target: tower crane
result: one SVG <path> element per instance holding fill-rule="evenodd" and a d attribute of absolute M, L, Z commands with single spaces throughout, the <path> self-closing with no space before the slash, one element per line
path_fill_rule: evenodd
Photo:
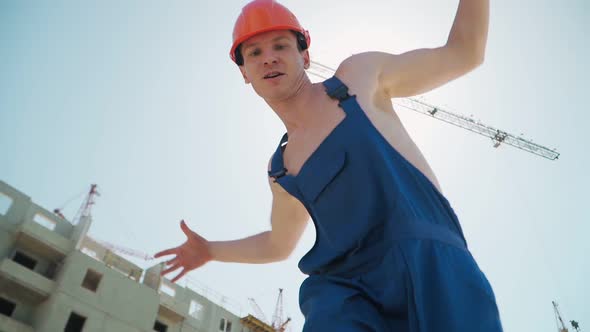
<path fill-rule="evenodd" d="M 279 294 L 277 298 L 276 306 L 275 307 L 275 311 L 273 315 L 273 320 L 271 326 L 278 332 L 284 332 L 285 330 L 286 325 L 290 322 L 291 318 L 290 317 L 285 320 L 283 318 L 283 290 L 281 287 L 279 290 Z"/>
<path fill-rule="evenodd" d="M 91 207 L 95 204 L 95 200 L 96 196 L 101 196 L 97 189 L 98 185 L 92 183 L 90 189 L 85 198 L 82 204 L 74 217 L 71 222 L 74 225 L 78 224 L 78 223 L 82 217 L 89 217 L 91 214 Z M 66 204 L 70 202 L 71 200 L 59 208 L 54 209 L 53 212 L 61 218 L 66 219 L 62 211 Z M 79 193 L 76 197 L 72 197 L 74 199 L 78 197 L 83 193 Z"/>
<path fill-rule="evenodd" d="M 91 216 L 91 211 L 92 207 L 95 203 L 95 198 L 100 195 L 97 189 L 97 184 L 92 184 L 90 189 L 83 203 L 77 213 L 72 220 L 72 224 L 76 225 L 80 220 L 82 218 L 86 218 Z"/>
<path fill-rule="evenodd" d="M 264 313 L 261 309 L 260 307 L 254 299 L 255 298 L 248 298 L 248 300 L 256 315 L 256 316 L 264 322 L 266 322 L 268 321 Z"/>
<path fill-rule="evenodd" d="M 411 110 L 416 112 L 473 132 L 491 139 L 493 143 L 493 147 L 497 148 L 503 143 L 550 160 L 557 160 L 560 154 L 554 149 L 550 149 L 526 139 L 514 135 L 507 132 L 482 123 L 471 118 L 460 114 L 454 113 L 443 108 L 429 104 L 420 98 L 400 98 L 394 100 L 394 104 L 402 108 Z M 327 79 L 335 74 L 335 70 L 318 62 L 312 61 L 308 73 L 313 75 L 322 79 Z"/>
<path fill-rule="evenodd" d="M 248 298 L 250 304 L 254 310 L 256 317 L 249 316 L 242 319 L 242 323 L 247 327 L 251 328 L 253 331 L 270 332 L 285 332 L 288 324 L 291 320 L 290 316 L 285 320 L 283 317 L 283 289 L 280 287 L 272 320 L 272 322 L 269 322 L 257 303 L 253 298 Z"/>
<path fill-rule="evenodd" d="M 555 315 L 556 322 L 558 330 L 558 332 L 568 332 L 568 330 L 565 326 L 558 308 L 558 304 L 554 301 L 552 301 L 553 306 Z"/>
<path fill-rule="evenodd" d="M 92 208 L 95 202 L 96 197 L 101 195 L 98 191 L 98 187 L 96 184 L 92 184 L 82 204 L 71 222 L 73 225 L 77 225 L 82 218 L 90 218 Z M 153 256 L 143 252 L 125 247 L 113 244 L 109 242 L 96 239 L 91 237 L 86 234 L 85 237 L 91 240 L 114 252 L 121 254 L 138 258 L 146 261 L 155 259 Z M 66 219 L 62 212 L 62 208 L 57 208 L 52 211 L 62 218 Z"/>
<path fill-rule="evenodd" d="M 553 306 L 555 315 L 556 323 L 558 328 L 558 332 L 568 332 L 568 330 L 565 325 L 558 307 L 558 304 L 554 301 L 552 301 Z M 577 332 L 581 331 L 578 322 L 574 320 L 571 320 L 570 323 L 571 324 L 573 329 Z"/>

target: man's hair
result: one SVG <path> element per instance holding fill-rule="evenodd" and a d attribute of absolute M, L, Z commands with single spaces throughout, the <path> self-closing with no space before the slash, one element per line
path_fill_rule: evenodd
<path fill-rule="evenodd" d="M 305 37 L 303 34 L 297 31 L 290 30 L 295 36 L 296 37 L 298 50 L 301 52 L 307 49 L 308 47 Z M 242 44 L 240 44 L 235 50 L 235 55 L 236 63 L 240 66 L 244 65 L 244 60 L 241 51 Z"/>

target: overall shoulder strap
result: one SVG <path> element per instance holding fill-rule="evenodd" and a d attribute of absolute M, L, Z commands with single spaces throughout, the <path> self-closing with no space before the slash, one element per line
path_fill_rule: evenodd
<path fill-rule="evenodd" d="M 270 177 L 274 178 L 275 181 L 286 174 L 287 170 L 284 166 L 283 156 L 282 156 L 284 148 L 285 143 L 288 139 L 287 133 L 285 133 L 282 138 L 276 150 L 272 157 L 271 162 L 271 170 L 267 172 Z"/>

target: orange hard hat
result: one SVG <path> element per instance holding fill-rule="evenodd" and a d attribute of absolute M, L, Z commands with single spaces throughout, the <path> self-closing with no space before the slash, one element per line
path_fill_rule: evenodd
<path fill-rule="evenodd" d="M 250 38 L 260 33 L 277 30 L 291 30 L 297 33 L 299 46 L 303 50 L 307 49 L 310 44 L 310 37 L 308 31 L 302 27 L 293 13 L 288 9 L 274 0 L 254 0 L 243 7 L 242 11 L 235 24 L 233 32 L 233 42 L 230 53 L 230 57 L 237 65 L 243 65 L 243 59 L 237 50 L 241 43 Z"/>

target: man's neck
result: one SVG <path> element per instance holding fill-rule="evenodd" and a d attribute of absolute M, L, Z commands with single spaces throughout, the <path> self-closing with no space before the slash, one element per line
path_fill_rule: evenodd
<path fill-rule="evenodd" d="M 293 95 L 284 100 L 278 101 L 266 101 L 283 122 L 289 134 L 300 129 L 307 127 L 314 117 L 313 107 L 316 103 L 316 96 L 322 92 L 318 90 L 319 86 L 310 82 L 309 79 L 305 79 L 298 87 Z"/>

